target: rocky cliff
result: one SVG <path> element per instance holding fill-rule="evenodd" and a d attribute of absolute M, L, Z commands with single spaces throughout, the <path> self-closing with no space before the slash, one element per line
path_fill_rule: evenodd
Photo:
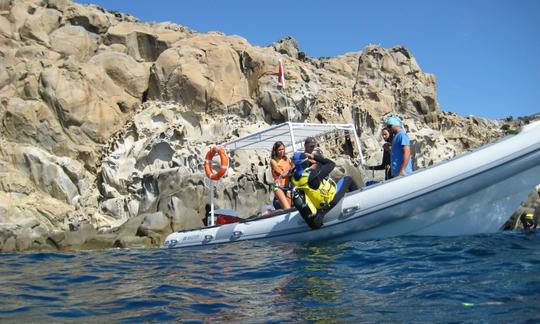
<path fill-rule="evenodd" d="M 381 156 L 380 122 L 386 113 L 401 114 L 413 140 L 416 167 L 427 166 L 489 142 L 527 121 L 494 121 L 442 112 L 437 101 L 435 77 L 422 71 L 411 53 L 403 46 L 387 49 L 371 45 L 360 51 L 331 58 L 312 58 L 300 50 L 293 38 L 285 38 L 267 47 L 252 46 L 244 38 L 216 33 L 202 34 L 173 23 L 141 23 L 134 17 L 92 6 L 83 6 L 67 0 L 0 0 L 0 251 L 14 250 L 156 245 L 171 231 L 201 226 L 209 193 L 201 168 L 203 157 L 209 146 L 283 121 L 330 122 L 355 123 L 364 146 L 368 164 L 378 164 Z M 256 213 L 262 202 L 271 202 L 267 152 L 249 153 L 234 153 L 228 176 L 217 183 L 216 197 L 219 208 L 235 208 L 245 215 Z M 324 148 L 337 154 L 341 166 L 338 171 L 360 178 L 361 174 L 349 157 L 351 149 L 340 139 L 327 139 Z M 285 66 L 286 88 L 277 88 L 277 61 L 281 56 Z"/>

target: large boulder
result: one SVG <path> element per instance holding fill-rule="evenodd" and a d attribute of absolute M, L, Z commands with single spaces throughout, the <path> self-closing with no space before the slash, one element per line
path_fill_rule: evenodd
<path fill-rule="evenodd" d="M 152 24 L 135 24 L 127 22 L 122 22 L 111 27 L 107 32 L 105 40 L 105 44 L 109 45 L 118 44 L 124 45 L 127 49 L 126 53 L 138 61 L 144 61 L 151 62 L 156 61 L 160 54 L 170 47 L 173 43 L 181 39 L 189 36 L 192 32 L 184 27 L 170 23 Z"/>
<path fill-rule="evenodd" d="M 89 65 L 93 65 L 101 68 L 113 82 L 131 96 L 142 102 L 143 97 L 148 88 L 150 70 L 148 65 L 139 63 L 129 56 L 125 54 L 116 52 L 104 52 L 92 57 L 88 63 Z"/>
<path fill-rule="evenodd" d="M 90 139 L 95 142 L 104 142 L 115 132 L 119 129 L 124 122 L 125 114 L 137 108 L 140 101 L 127 93 L 120 87 L 101 69 L 89 64 L 84 64 L 77 66 L 73 64 L 66 68 L 61 69 L 56 67 L 52 67 L 44 70 L 41 75 L 40 93 L 49 106 L 54 109 L 61 123 L 65 129 L 71 130 Z M 82 136 L 81 144 L 86 142 Z"/>
<path fill-rule="evenodd" d="M 250 101 L 248 80 L 242 72 L 240 65 L 240 57 L 229 42 L 243 42 L 243 40 L 216 36 L 201 35 L 175 43 L 174 47 L 161 54 L 152 70 L 152 82 L 149 94 L 151 98 L 163 100 L 172 100 L 191 107 L 197 111 L 204 112 L 221 111 L 232 105 L 245 101 Z"/>
<path fill-rule="evenodd" d="M 83 61 L 94 54 L 97 48 L 97 42 L 96 35 L 88 33 L 83 27 L 70 25 L 59 28 L 50 34 L 49 37 L 52 49 L 65 55 L 73 55 L 79 61 Z"/>
<path fill-rule="evenodd" d="M 116 23 L 120 20 L 126 18 L 124 15 L 108 13 L 101 8 L 94 5 L 90 5 L 86 6 L 77 4 L 69 0 L 48 0 L 48 6 L 63 13 L 63 19 L 73 26 L 79 26 L 91 33 L 96 34 L 105 33 L 112 23 Z"/>

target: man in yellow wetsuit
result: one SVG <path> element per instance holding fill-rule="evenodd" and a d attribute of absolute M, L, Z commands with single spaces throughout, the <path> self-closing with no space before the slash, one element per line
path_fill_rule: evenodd
<path fill-rule="evenodd" d="M 328 176 L 335 166 L 335 162 L 316 154 L 300 152 L 296 152 L 293 157 L 293 162 L 295 166 L 294 172 L 291 178 L 291 184 L 297 189 L 293 195 L 293 203 L 310 227 L 314 229 L 321 227 L 323 223 L 324 212 L 332 208 L 343 197 L 346 192 L 357 190 L 358 187 L 351 177 L 346 176 L 341 178 L 337 184 L 332 180 Z"/>

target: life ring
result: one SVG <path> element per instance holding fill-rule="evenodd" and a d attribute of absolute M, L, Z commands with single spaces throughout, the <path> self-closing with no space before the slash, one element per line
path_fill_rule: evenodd
<path fill-rule="evenodd" d="M 226 152 L 224 147 L 218 146 L 213 146 L 207 153 L 205 158 L 204 167 L 205 172 L 206 176 L 212 180 L 218 180 L 226 173 L 229 164 L 229 160 Z M 221 165 L 218 171 L 214 173 L 212 169 L 212 158 L 217 154 L 219 154 L 220 160 Z"/>

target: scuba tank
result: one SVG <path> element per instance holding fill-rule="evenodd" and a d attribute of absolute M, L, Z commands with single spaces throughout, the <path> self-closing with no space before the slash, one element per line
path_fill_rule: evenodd
<path fill-rule="evenodd" d="M 306 222 L 312 229 L 316 229 L 320 228 L 323 224 L 323 215 L 319 215 L 319 214 L 315 208 L 315 213 L 313 213 L 306 199 L 304 192 L 296 188 L 292 189 L 292 201 L 294 206 L 299 212 L 302 217 Z"/>

